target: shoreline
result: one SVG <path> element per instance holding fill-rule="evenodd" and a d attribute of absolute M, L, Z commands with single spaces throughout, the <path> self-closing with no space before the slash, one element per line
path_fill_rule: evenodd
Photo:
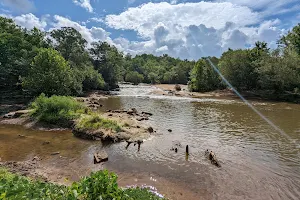
<path fill-rule="evenodd" d="M 188 86 L 186 85 L 178 84 L 180 85 L 182 90 L 180 91 L 176 91 L 175 89 L 175 85 L 177 84 L 155 84 L 151 86 L 153 86 L 157 88 L 157 90 L 153 91 L 152 94 L 168 96 L 186 97 L 195 98 L 210 98 L 225 99 L 242 100 L 230 89 L 217 90 L 209 92 L 192 92 L 188 91 Z M 291 100 L 283 99 L 283 96 L 279 97 L 265 97 L 261 94 L 267 93 L 270 93 L 270 91 L 259 91 L 255 92 L 249 91 L 244 91 L 239 93 L 248 100 L 253 101 L 264 101 L 272 103 L 288 103 L 299 104 L 300 102 L 300 95 L 297 96 L 299 97 L 295 97 L 291 94 L 287 97 Z"/>

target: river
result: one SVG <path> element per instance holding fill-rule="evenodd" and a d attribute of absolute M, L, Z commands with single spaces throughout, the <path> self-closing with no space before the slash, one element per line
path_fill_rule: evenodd
<path fill-rule="evenodd" d="M 135 184 L 140 185 L 144 184 L 156 186 L 159 192 L 165 194 L 172 199 L 300 199 L 300 105 L 296 104 L 255 101 L 251 102 L 254 106 L 277 126 L 285 132 L 287 136 L 280 134 L 241 101 L 234 99 L 213 99 L 205 98 L 199 99 L 163 96 L 150 94 L 155 88 L 151 86 L 139 86 L 121 85 L 121 91 L 114 96 L 102 100 L 103 110 L 135 108 L 140 111 L 145 111 L 154 113 L 147 122 L 156 131 L 151 138 L 143 143 L 139 152 L 134 145 L 125 150 L 126 143 L 109 145 L 94 141 L 85 141 L 73 137 L 70 131 L 41 131 L 25 129 L 19 126 L 9 125 L 0 125 L 0 157 L 4 160 L 25 160 L 36 155 L 43 158 L 42 162 L 50 167 L 48 176 L 60 175 L 57 180 L 67 177 L 72 180 L 76 180 L 80 176 L 87 175 L 91 171 L 107 168 L 118 173 L 120 186 Z M 92 153 L 104 147 L 109 154 L 109 161 L 103 165 L 93 165 L 92 160 Z M 213 165 L 203 156 L 206 149 L 214 151 L 222 165 L 219 169 Z M 175 141 L 179 141 L 184 146 L 176 153 L 170 149 Z M 190 154 L 187 161 L 185 157 L 185 145 L 189 145 Z M 54 157 L 49 154 L 56 151 L 60 152 L 60 157 Z M 18 138 L 18 134 L 26 135 L 26 138 Z M 50 145 L 45 145 L 42 141 L 50 141 Z M 172 132 L 167 131 L 172 128 Z"/>

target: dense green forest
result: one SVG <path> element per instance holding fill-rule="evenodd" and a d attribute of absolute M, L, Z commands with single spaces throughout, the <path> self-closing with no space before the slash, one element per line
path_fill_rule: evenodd
<path fill-rule="evenodd" d="M 49 96 L 54 94 L 59 95 L 80 95 L 85 91 L 97 89 L 107 90 L 116 89 L 118 81 L 125 81 L 137 84 L 141 82 L 152 83 L 189 84 L 190 91 L 204 92 L 227 88 L 205 57 L 196 61 L 180 60 L 167 55 L 157 56 L 144 54 L 135 56 L 125 55 L 116 48 L 106 42 L 100 41 L 89 44 L 75 28 L 66 27 L 48 32 L 44 32 L 36 28 L 29 30 L 19 27 L 10 19 L 0 17 L 0 91 L 25 91 L 34 96 L 44 93 Z M 269 91 L 263 93 L 268 95 L 287 94 L 299 95 L 300 83 L 300 24 L 278 40 L 278 48 L 272 50 L 268 48 L 268 44 L 263 42 L 257 42 L 252 49 L 236 50 L 229 49 L 219 58 L 213 57 L 209 58 L 218 68 L 227 80 L 239 91 Z"/>

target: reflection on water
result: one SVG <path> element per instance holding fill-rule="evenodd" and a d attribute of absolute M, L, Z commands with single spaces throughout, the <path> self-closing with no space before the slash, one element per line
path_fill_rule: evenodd
<path fill-rule="evenodd" d="M 108 168 L 114 169 L 122 174 L 154 174 L 184 187 L 200 197 L 207 199 L 300 199 L 300 150 L 298 145 L 300 141 L 300 105 L 283 103 L 270 103 L 254 102 L 255 106 L 266 116 L 282 129 L 292 138 L 293 142 L 278 133 L 242 102 L 233 100 L 197 99 L 148 95 L 155 88 L 148 86 L 139 87 L 133 86 L 124 86 L 118 95 L 102 101 L 103 109 L 128 109 L 134 107 L 138 110 L 150 112 L 154 114 L 147 123 L 155 128 L 156 132 L 153 138 L 142 145 L 140 153 L 133 145 L 125 151 L 125 143 L 106 146 L 109 156 Z M 69 132 L 51 133 L 25 130 L 19 127 L 13 127 L 1 126 L 0 131 L 0 158 L 5 159 L 20 159 L 32 154 L 47 154 L 54 151 L 61 151 L 63 155 L 77 159 L 83 169 L 93 167 L 86 158 L 101 145 L 96 142 L 85 141 L 73 138 Z M 223 167 L 217 168 L 209 163 L 203 156 L 206 149 L 214 150 Z M 176 153 L 170 150 L 174 141 L 180 141 L 183 147 Z M 189 145 L 190 149 L 189 161 L 185 161 L 185 145 Z M 51 140 L 51 146 L 45 147 L 41 144 L 43 140 Z M 23 139 L 17 138 L 17 134 L 29 134 L 28 138 Z M 18 150 L 20 154 L 13 154 Z M 170 128 L 173 132 L 167 132 Z"/>

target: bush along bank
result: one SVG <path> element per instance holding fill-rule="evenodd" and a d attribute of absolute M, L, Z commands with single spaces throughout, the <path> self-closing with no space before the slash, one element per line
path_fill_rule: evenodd
<path fill-rule="evenodd" d="M 70 186 L 58 185 L 30 179 L 26 177 L 11 173 L 4 169 L 0 169 L 0 199 L 15 200 L 19 199 L 30 200 L 38 199 L 73 200 L 144 200 L 159 200 L 164 199 L 144 188 L 131 188 L 125 189 L 118 186 L 117 181 L 117 175 L 106 170 L 96 172 L 87 177 L 82 178 L 79 182 L 75 182 Z"/>

